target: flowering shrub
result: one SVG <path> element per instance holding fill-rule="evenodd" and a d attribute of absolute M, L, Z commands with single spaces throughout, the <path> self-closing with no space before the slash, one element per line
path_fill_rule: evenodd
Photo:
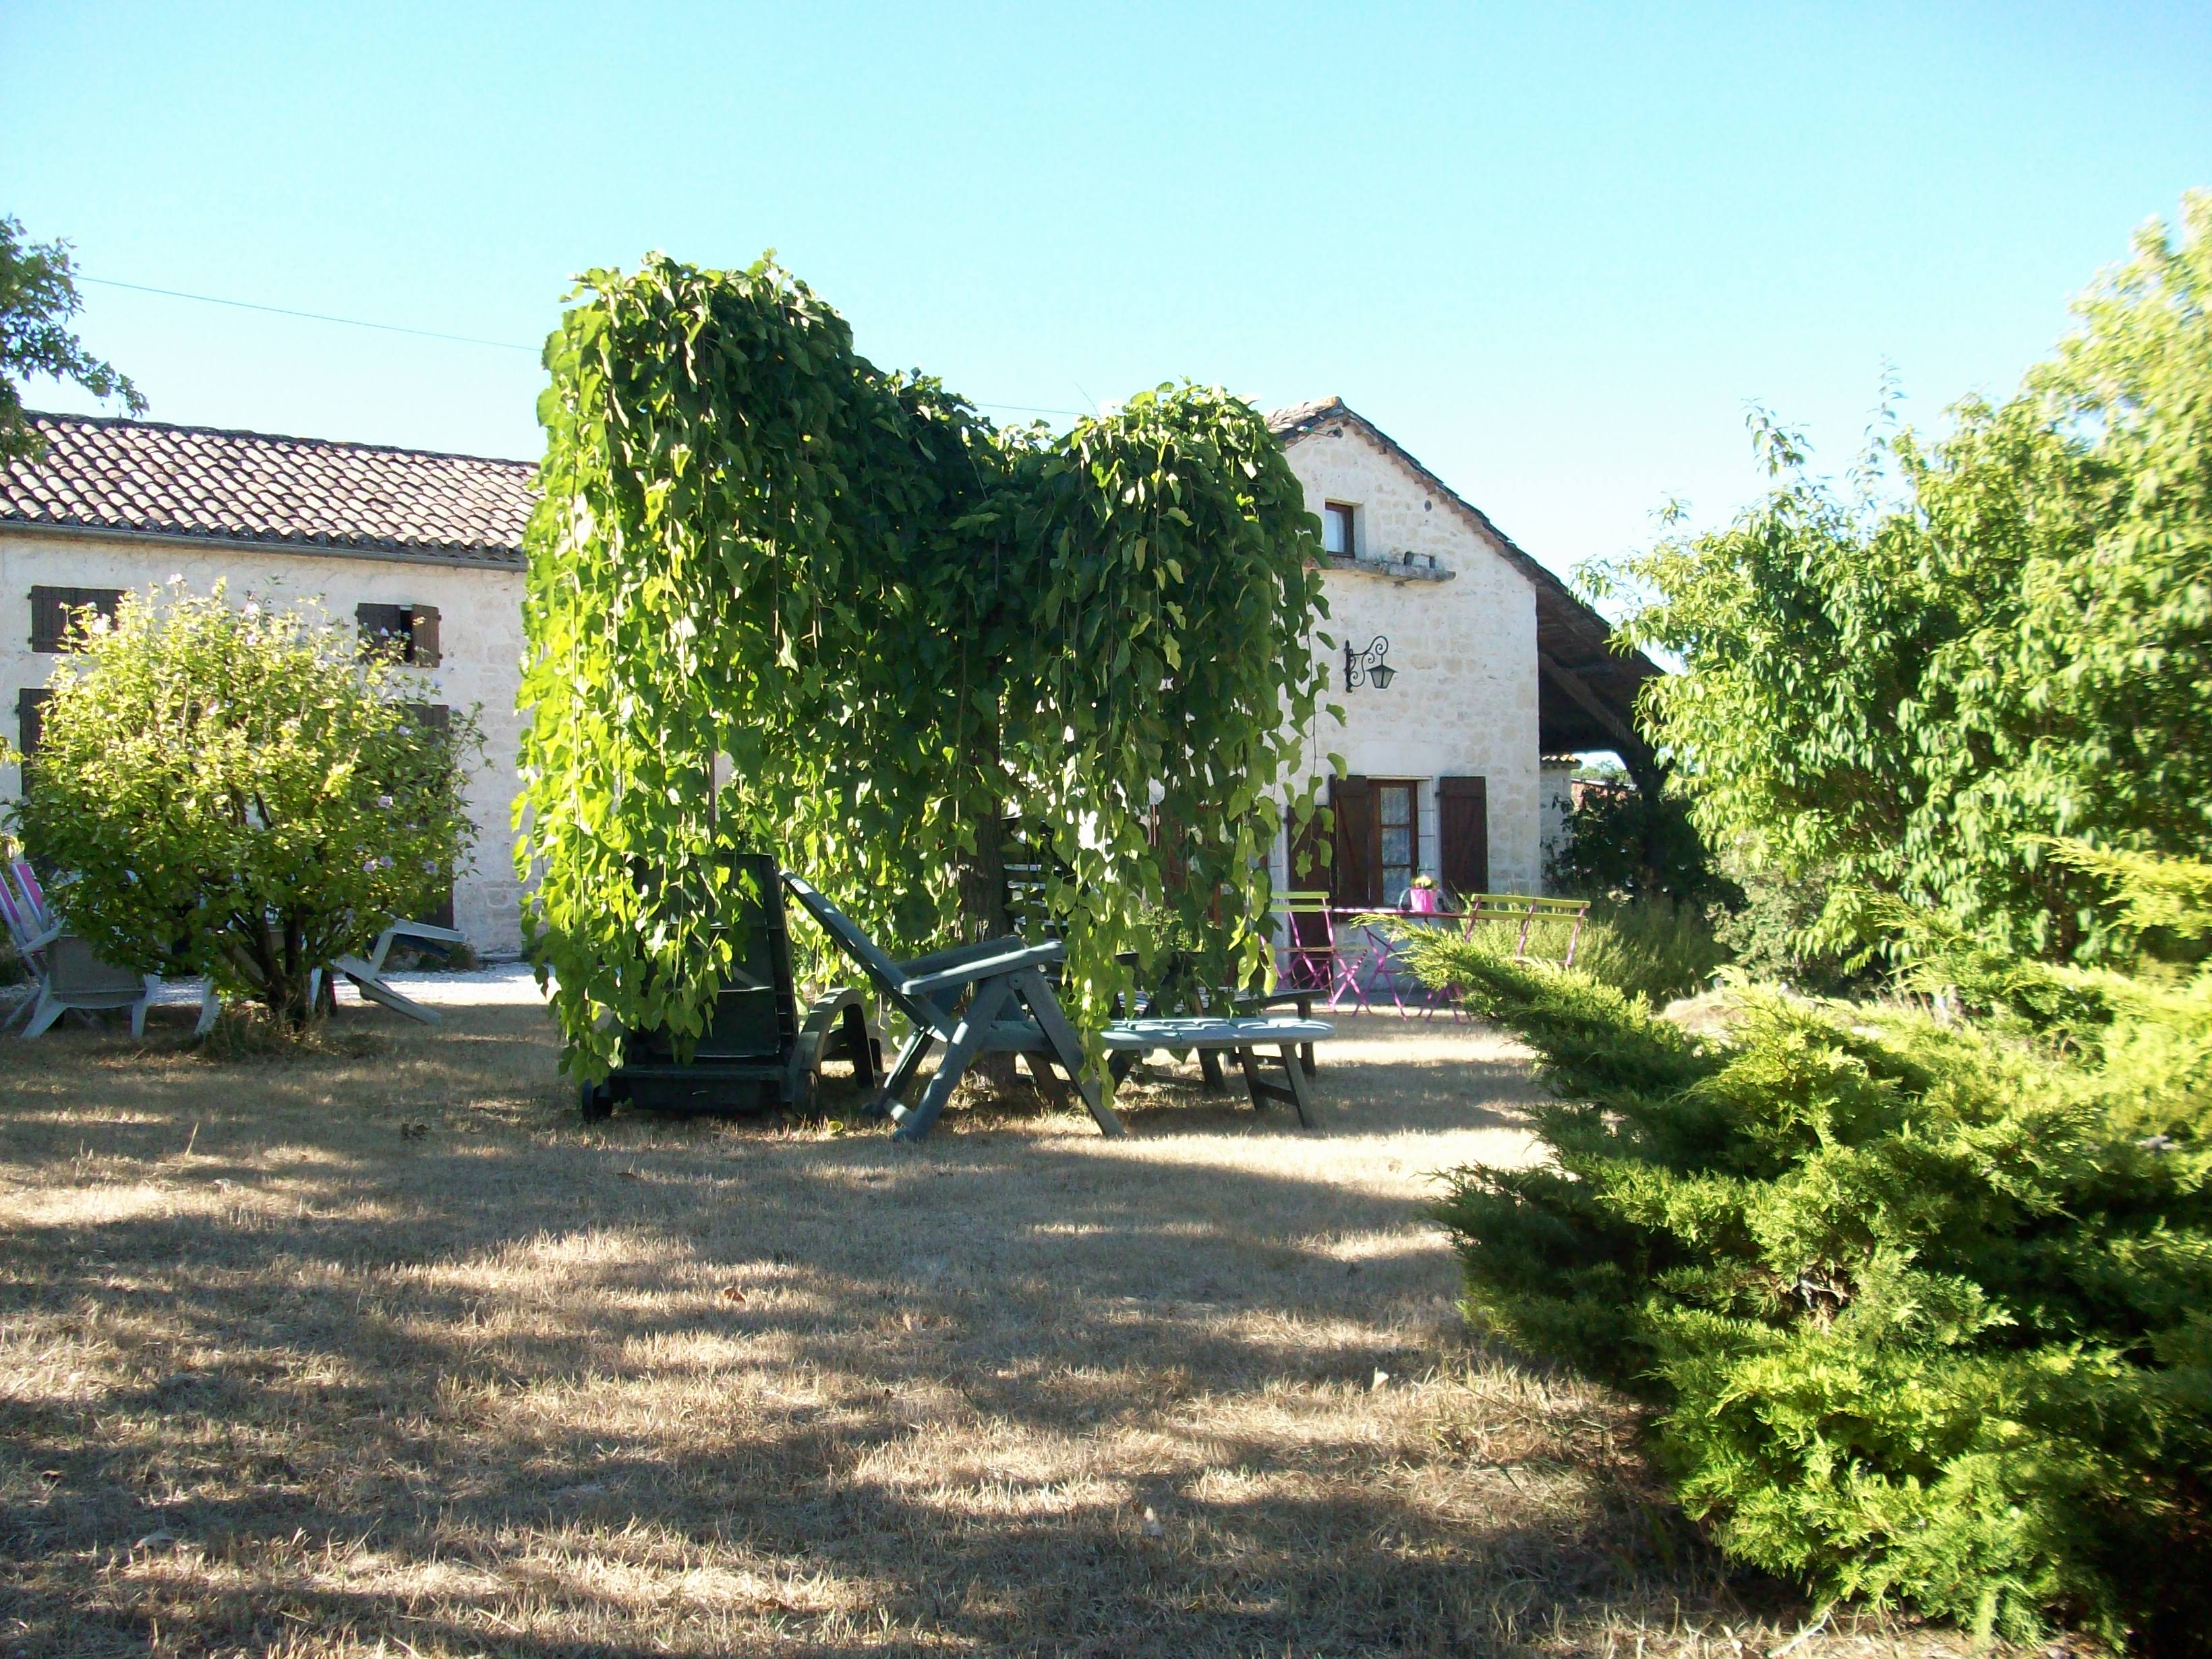
<path fill-rule="evenodd" d="M 212 597 L 125 595 L 115 623 L 80 622 L 81 654 L 65 658 L 54 679 L 15 820 L 31 851 L 63 873 L 52 895 L 70 925 L 112 962 L 143 971 L 208 973 L 223 991 L 254 998 L 294 1028 L 311 1018 L 311 971 L 367 947 L 391 917 L 424 910 L 465 852 L 473 830 L 461 799 L 465 757 L 479 744 L 472 719 L 457 710 L 449 732 L 434 731 L 414 714 L 406 671 L 358 653 L 356 633 L 303 611 L 229 605 L 220 586 Z"/>

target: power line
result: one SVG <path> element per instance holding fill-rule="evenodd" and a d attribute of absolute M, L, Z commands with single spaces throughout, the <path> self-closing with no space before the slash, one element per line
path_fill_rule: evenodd
<path fill-rule="evenodd" d="M 75 279 L 88 283 L 173 298 L 323 322 L 497 349 L 535 353 L 539 348 L 522 344 L 234 300 L 87 276 L 79 276 Z"/>
<path fill-rule="evenodd" d="M 539 348 L 512 343 L 230 299 L 78 274 L 74 280 L 88 283 L 150 295 L 310 320 L 456 343 L 536 354 Z M 979 407 L 1033 414 L 1082 416 L 1082 410 L 1007 404 L 971 399 Z"/>

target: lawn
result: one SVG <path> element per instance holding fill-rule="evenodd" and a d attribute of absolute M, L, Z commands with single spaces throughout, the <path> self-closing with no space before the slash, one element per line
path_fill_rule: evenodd
<path fill-rule="evenodd" d="M 926 1146 L 898 1146 L 877 1129 L 617 1117 L 589 1132 L 576 1121 L 544 1012 L 511 981 L 455 978 L 436 1032 L 348 1004 L 313 1054 L 217 1064 L 185 1052 L 180 1019 L 159 1016 L 143 1047 L 110 1029 L 0 1045 L 0 1650 L 9 1654 L 975 1652 L 1761 1654 L 1789 1640 L 1807 1611 L 1779 1591 L 1726 1581 L 1636 1456 L 1632 1415 L 1615 1396 L 1468 1346 L 1455 1310 L 1455 1261 L 1423 1212 L 1442 1167 L 1531 1156 L 1522 1051 L 1478 1028 L 1361 1018 L 1324 1054 L 1320 1129 L 1202 1096 L 1174 1072 L 1124 1089 L 1130 1138 L 1107 1144 L 1080 1118 L 957 1109 Z M 1796 1654 L 1954 1651 L 1953 1638 L 1884 1621 L 1831 1626 Z"/>

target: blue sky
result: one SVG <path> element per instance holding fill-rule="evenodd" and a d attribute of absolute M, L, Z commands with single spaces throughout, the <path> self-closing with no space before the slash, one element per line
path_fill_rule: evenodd
<path fill-rule="evenodd" d="M 1341 393 L 1559 570 L 1646 543 L 1670 495 L 1710 522 L 1758 490 L 1741 422 L 1753 399 L 1808 429 L 1828 464 L 1848 461 L 1891 364 L 1920 423 L 1969 389 L 2002 393 L 2063 329 L 2067 297 L 2125 252 L 2132 228 L 2212 179 L 2212 5 L 1475 6 L 122 6 L 23 3 L 0 8 L 0 204 L 36 237 L 70 236 L 88 275 L 526 344 L 515 351 L 373 333 L 89 286 L 83 337 L 139 379 L 158 418 L 509 455 L 537 453 L 535 352 L 574 271 L 660 249 L 704 264 L 744 264 L 769 246 L 851 319 L 862 349 L 887 367 L 921 366 L 981 403 L 1080 411 L 1170 377 L 1221 383 L 1268 406 Z M 88 406 L 64 392 L 33 389 L 45 407 Z"/>

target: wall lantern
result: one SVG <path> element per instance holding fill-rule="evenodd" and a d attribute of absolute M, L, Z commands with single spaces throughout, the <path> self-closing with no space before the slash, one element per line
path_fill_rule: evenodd
<path fill-rule="evenodd" d="M 1347 692 L 1370 682 L 1378 690 L 1388 690 L 1397 672 L 1386 662 L 1389 646 L 1387 637 L 1377 635 L 1364 651 L 1356 652 L 1349 641 L 1345 646 L 1345 688 Z"/>

